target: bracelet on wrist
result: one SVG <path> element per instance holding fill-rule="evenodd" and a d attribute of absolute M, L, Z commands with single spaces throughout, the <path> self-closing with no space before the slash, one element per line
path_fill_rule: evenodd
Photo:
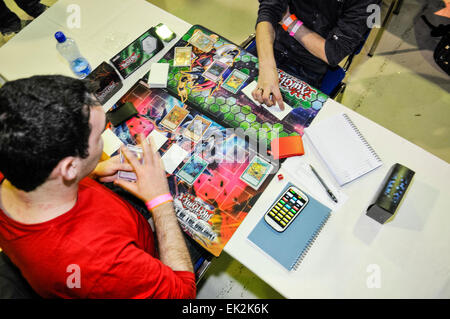
<path fill-rule="evenodd" d="M 303 25 L 303 22 L 301 20 L 297 20 L 295 25 L 293 27 L 289 34 L 292 37 L 294 37 L 296 32 L 297 32 L 299 28 Z"/>
<path fill-rule="evenodd" d="M 146 202 L 145 204 L 148 210 L 150 211 L 159 206 L 174 200 L 171 194 L 169 193 L 165 193 L 167 194 L 160 195 Z"/>
<path fill-rule="evenodd" d="M 291 14 L 291 15 L 284 19 L 283 21 L 282 28 L 286 31 L 287 31 L 290 25 L 297 20 L 297 17 L 293 14 Z"/>

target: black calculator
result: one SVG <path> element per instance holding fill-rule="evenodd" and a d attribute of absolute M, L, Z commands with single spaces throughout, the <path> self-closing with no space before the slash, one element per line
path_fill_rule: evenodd
<path fill-rule="evenodd" d="M 305 207 L 309 201 L 308 197 L 303 193 L 296 187 L 292 185 L 288 187 L 274 203 L 271 207 L 266 213 L 264 218 L 267 223 L 274 228 L 277 232 L 283 232 L 293 221 L 301 212 Z"/>

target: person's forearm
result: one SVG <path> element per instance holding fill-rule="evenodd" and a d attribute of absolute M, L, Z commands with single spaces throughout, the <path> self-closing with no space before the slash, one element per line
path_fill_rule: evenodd
<path fill-rule="evenodd" d="M 273 27 L 271 23 L 266 21 L 258 23 L 256 30 L 256 43 L 257 47 L 258 57 L 260 68 L 263 67 L 272 68 L 276 68 L 276 64 L 274 56 L 273 45 L 275 37 L 275 32 Z"/>
<path fill-rule="evenodd" d="M 157 236 L 160 259 L 163 263 L 175 271 L 188 271 L 193 272 L 193 268 L 189 253 L 173 207 L 172 201 L 161 205 L 152 210 L 152 214 Z"/>
<path fill-rule="evenodd" d="M 312 54 L 325 62 L 329 64 L 326 54 L 325 49 L 325 39 L 321 36 L 315 32 L 310 30 L 304 24 L 294 33 L 294 38 L 300 43 Z M 291 24 L 291 25 L 287 32 L 290 32 L 294 26 L 295 26 L 296 22 Z"/>

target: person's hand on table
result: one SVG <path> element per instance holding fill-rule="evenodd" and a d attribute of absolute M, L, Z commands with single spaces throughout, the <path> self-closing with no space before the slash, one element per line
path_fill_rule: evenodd
<path fill-rule="evenodd" d="M 259 69 L 258 84 L 256 89 L 252 93 L 253 98 L 259 102 L 264 104 L 269 107 L 278 104 L 281 110 L 284 110 L 284 105 L 282 96 L 279 87 L 279 79 L 278 72 L 276 67 L 264 66 L 260 64 Z"/>
<path fill-rule="evenodd" d="M 145 137 L 140 133 L 139 138 L 143 152 L 143 164 L 141 164 L 134 154 L 123 145 L 121 149 L 126 159 L 132 166 L 137 177 L 136 182 L 131 182 L 118 179 L 115 180 L 115 184 L 123 188 L 134 195 L 139 198 L 144 202 L 148 202 L 158 196 L 165 194 L 170 193 L 165 171 L 162 165 L 160 156 L 158 152 L 153 152 L 149 143 Z"/>
<path fill-rule="evenodd" d="M 121 163 L 119 155 L 116 155 L 105 161 L 99 162 L 94 170 L 90 175 L 91 178 L 97 179 L 101 182 L 105 183 L 112 182 L 116 179 L 118 171 L 127 171 L 132 172 L 133 168 L 130 164 L 126 163 Z"/>
<path fill-rule="evenodd" d="M 266 64 L 260 61 L 259 70 L 258 84 L 256 89 L 252 93 L 253 98 L 260 103 L 264 103 L 268 107 L 278 104 L 280 110 L 284 110 L 284 105 L 282 96 L 279 87 L 279 77 L 275 61 L 270 61 Z M 288 7 L 283 17 L 279 23 L 282 24 L 284 19 L 291 15 Z"/>

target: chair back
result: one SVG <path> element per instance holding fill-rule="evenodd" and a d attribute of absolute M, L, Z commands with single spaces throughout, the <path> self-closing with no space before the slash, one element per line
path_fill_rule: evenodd
<path fill-rule="evenodd" d="M 33 290 L 22 275 L 20 271 L 11 261 L 5 253 L 2 250 L 0 253 L 0 299 L 25 299 L 40 298 Z"/>

